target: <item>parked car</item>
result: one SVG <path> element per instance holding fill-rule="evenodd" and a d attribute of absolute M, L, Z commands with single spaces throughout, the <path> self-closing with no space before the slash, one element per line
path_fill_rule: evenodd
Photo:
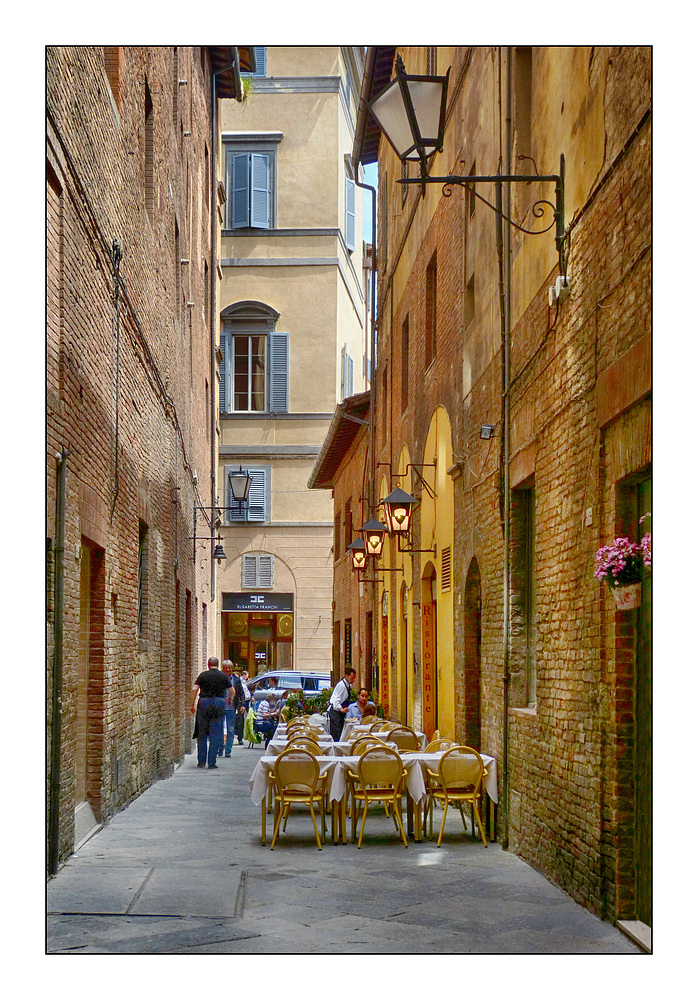
<path fill-rule="evenodd" d="M 314 674 L 291 670 L 271 671 L 257 675 L 246 683 L 252 695 L 253 707 L 260 701 L 265 698 L 272 704 L 276 703 L 285 692 L 295 691 L 300 688 L 309 694 L 315 695 L 331 686 L 330 674 Z"/>

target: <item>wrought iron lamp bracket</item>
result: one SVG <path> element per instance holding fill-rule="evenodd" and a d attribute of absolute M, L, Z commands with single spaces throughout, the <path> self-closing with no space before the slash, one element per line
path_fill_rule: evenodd
<path fill-rule="evenodd" d="M 564 222 L 564 188 L 565 166 L 564 154 L 560 155 L 560 174 L 531 174 L 460 175 L 452 174 L 440 177 L 427 176 L 424 172 L 419 178 L 401 178 L 396 181 L 400 184 L 420 184 L 424 192 L 426 184 L 442 184 L 442 195 L 449 197 L 454 186 L 471 188 L 476 197 L 487 205 L 514 228 L 529 235 L 541 235 L 556 227 L 556 244 L 561 275 L 566 276 L 566 261 L 565 244 L 567 240 Z M 553 220 L 546 228 L 538 230 L 529 230 L 520 225 L 504 213 L 501 207 L 501 191 L 504 184 L 522 182 L 526 183 L 541 182 L 555 183 L 555 203 L 543 198 L 535 202 L 532 208 L 533 216 L 539 219 L 543 217 L 547 205 L 553 212 Z M 498 204 L 494 205 L 476 191 L 474 186 L 481 183 L 493 183 L 497 185 L 497 200 Z"/>

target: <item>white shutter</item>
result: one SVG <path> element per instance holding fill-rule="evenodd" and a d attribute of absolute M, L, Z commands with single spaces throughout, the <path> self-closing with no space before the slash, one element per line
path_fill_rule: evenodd
<path fill-rule="evenodd" d="M 347 389 L 346 396 L 353 396 L 353 371 L 354 367 L 353 358 L 347 354 Z"/>
<path fill-rule="evenodd" d="M 242 561 L 242 589 L 255 589 L 257 585 L 257 556 L 245 554 Z"/>
<path fill-rule="evenodd" d="M 273 555 L 258 555 L 258 563 L 257 586 L 261 589 L 273 589 Z"/>
<path fill-rule="evenodd" d="M 355 198 L 355 186 L 353 181 L 346 177 L 346 217 L 345 236 L 347 248 L 351 251 L 355 250 L 356 238 L 356 221 Z"/>
<path fill-rule="evenodd" d="M 274 559 L 273 555 L 259 554 L 244 554 L 242 562 L 242 589 L 273 589 L 273 579 Z"/>

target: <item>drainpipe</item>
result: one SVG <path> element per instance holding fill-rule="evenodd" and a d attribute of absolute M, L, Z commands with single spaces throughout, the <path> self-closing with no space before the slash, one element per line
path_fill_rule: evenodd
<path fill-rule="evenodd" d="M 356 180 L 355 183 L 361 188 L 370 192 L 372 205 L 372 242 L 370 291 L 371 297 L 370 325 L 371 351 L 370 388 L 370 404 L 371 424 L 370 449 L 371 474 L 369 496 L 369 502 L 372 507 L 374 503 L 375 435 L 375 382 L 377 338 L 376 333 L 376 277 L 377 273 L 376 258 L 376 238 L 377 234 L 376 213 L 376 190 L 371 186 Z M 354 171 L 355 177 L 359 174 L 355 164 Z"/>
<path fill-rule="evenodd" d="M 238 93 L 242 93 L 237 47 L 231 47 L 231 62 L 216 73 L 212 73 L 212 173 L 211 196 L 211 237 L 210 312 L 211 372 L 210 420 L 211 424 L 211 480 L 210 503 L 211 508 L 216 507 L 217 452 L 216 423 L 217 419 L 218 401 L 215 390 L 216 382 L 216 320 L 217 312 L 216 281 L 218 261 L 217 244 L 217 222 L 218 180 L 217 176 L 218 126 L 216 87 L 216 77 L 233 69 Z M 211 559 L 211 601 L 215 602 L 216 592 L 216 577 L 215 560 Z M 215 537 L 215 518 L 211 516 L 211 540 L 213 545 Z"/>
<path fill-rule="evenodd" d="M 54 640 L 51 724 L 51 758 L 49 816 L 49 875 L 54 876 L 58 869 L 59 847 L 61 768 L 60 769 L 62 712 L 61 705 L 62 695 L 64 600 L 65 499 L 68 450 L 64 447 L 56 454 L 57 468 L 56 520 L 56 541 L 54 551 Z"/>
<path fill-rule="evenodd" d="M 503 480 L 504 502 L 503 506 L 504 528 L 504 561 L 503 653 L 503 814 L 502 849 L 508 849 L 509 838 L 510 787 L 509 764 L 509 713 L 510 679 L 509 645 L 510 635 L 510 478 L 509 473 L 510 449 L 510 356 L 511 318 L 511 230 L 508 223 L 503 229 L 504 314 L 503 323 L 503 434 L 504 457 Z M 504 173 L 511 175 L 511 110 L 512 106 L 511 83 L 511 69 L 512 49 L 508 46 L 506 64 L 506 103 L 505 156 Z M 504 188 L 504 213 L 510 218 L 511 198 L 511 186 L 508 182 Z"/>

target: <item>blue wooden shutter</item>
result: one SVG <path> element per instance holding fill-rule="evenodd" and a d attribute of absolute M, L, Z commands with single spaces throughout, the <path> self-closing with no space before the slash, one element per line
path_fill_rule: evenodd
<path fill-rule="evenodd" d="M 252 480 L 249 492 L 247 508 L 247 521 L 263 522 L 267 520 L 266 511 L 266 469 L 248 469 Z"/>
<path fill-rule="evenodd" d="M 251 210 L 249 226 L 259 228 L 270 228 L 270 155 L 253 153 L 250 155 L 251 165 Z"/>
<path fill-rule="evenodd" d="M 254 73 L 254 77 L 264 77 L 266 74 L 266 46 L 255 46 L 253 48 L 256 60 L 256 69 Z"/>
<path fill-rule="evenodd" d="M 220 342 L 220 348 L 222 356 L 219 368 L 220 381 L 219 388 L 219 413 L 227 412 L 227 359 L 226 354 L 227 342 L 226 334 L 222 332 Z"/>
<path fill-rule="evenodd" d="M 252 480 L 247 503 L 233 500 L 232 491 L 227 476 L 228 469 L 226 467 L 226 484 L 228 500 L 228 521 L 233 522 L 267 521 L 267 472 L 265 468 L 260 469 L 248 468 L 248 472 Z"/>
<path fill-rule="evenodd" d="M 249 191 L 249 153 L 232 154 L 232 228 L 243 228 L 250 226 L 249 209 L 250 202 Z"/>
<path fill-rule="evenodd" d="M 345 236 L 347 247 L 351 251 L 355 250 L 356 240 L 356 221 L 355 198 L 355 186 L 353 181 L 346 177 L 346 215 Z"/>
<path fill-rule="evenodd" d="M 288 333 L 275 333 L 269 334 L 270 378 L 269 409 L 273 412 L 289 412 L 289 394 L 288 390 L 289 372 L 289 350 Z"/>
<path fill-rule="evenodd" d="M 273 589 L 273 556 L 259 554 L 257 562 L 257 586 L 261 589 Z"/>

